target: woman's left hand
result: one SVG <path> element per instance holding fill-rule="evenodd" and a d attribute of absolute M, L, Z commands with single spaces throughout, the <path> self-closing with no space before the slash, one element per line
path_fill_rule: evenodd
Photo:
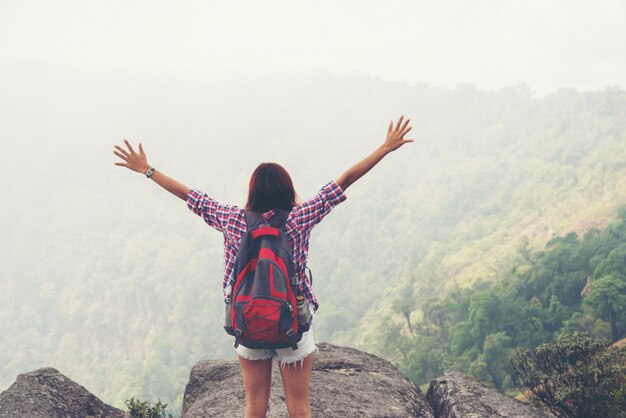
<path fill-rule="evenodd" d="M 149 170 L 151 166 L 147 162 L 147 158 L 141 143 L 139 143 L 139 154 L 134 150 L 128 141 L 124 139 L 125 144 L 128 148 L 128 151 L 117 145 L 113 146 L 117 149 L 112 152 L 125 161 L 123 162 L 115 162 L 114 165 L 123 166 L 140 173 L 145 174 L 147 170 Z"/>

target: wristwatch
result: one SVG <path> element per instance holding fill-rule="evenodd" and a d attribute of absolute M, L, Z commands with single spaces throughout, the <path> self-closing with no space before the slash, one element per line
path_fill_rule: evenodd
<path fill-rule="evenodd" d="M 147 178 L 150 178 L 154 173 L 156 169 L 153 167 L 151 168 L 145 173 Z"/>

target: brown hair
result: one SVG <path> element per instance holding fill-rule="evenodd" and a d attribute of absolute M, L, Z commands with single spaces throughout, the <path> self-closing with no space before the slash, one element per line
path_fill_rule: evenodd
<path fill-rule="evenodd" d="M 291 210 L 297 203 L 297 196 L 290 176 L 286 170 L 278 164 L 274 163 L 262 163 L 253 171 L 249 184 L 248 200 L 244 209 L 263 213 L 273 209 L 278 209 Z"/>

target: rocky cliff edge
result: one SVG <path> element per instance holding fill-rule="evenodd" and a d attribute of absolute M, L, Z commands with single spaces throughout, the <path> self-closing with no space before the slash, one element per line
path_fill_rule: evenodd
<path fill-rule="evenodd" d="M 501 417 L 518 418 L 548 418 L 552 415 L 504 395 L 476 380 L 459 372 L 450 372 L 432 382 L 426 396 L 420 389 L 388 362 L 376 356 L 350 348 L 321 343 L 313 367 L 311 379 L 311 411 L 313 417 L 361 417 L 394 418 L 398 417 L 455 418 Z M 0 394 L 0 418 L 130 418 L 130 414 L 104 403 L 80 385 L 53 368 L 47 367 L 19 375 L 9 388 Z M 237 361 L 219 360 L 199 361 L 192 369 L 184 396 L 181 418 L 242 417 L 245 403 L 245 392 Z M 274 366 L 268 418 L 287 417 L 279 369 Z"/>

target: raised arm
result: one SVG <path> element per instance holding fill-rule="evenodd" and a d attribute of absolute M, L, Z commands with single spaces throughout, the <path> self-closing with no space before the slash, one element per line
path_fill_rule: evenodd
<path fill-rule="evenodd" d="M 350 168 L 340 176 L 337 182 L 340 187 L 344 191 L 383 159 L 389 153 L 399 148 L 403 145 L 410 142 L 415 142 L 411 139 L 404 139 L 404 135 L 410 131 L 413 127 L 408 127 L 409 119 L 402 123 L 404 116 L 400 116 L 395 128 L 393 126 L 393 121 L 390 121 L 387 136 L 385 142 L 370 155 Z"/>
<path fill-rule="evenodd" d="M 115 165 L 126 167 L 132 170 L 145 175 L 152 166 L 147 162 L 147 158 L 141 143 L 139 143 L 139 153 L 135 151 L 127 140 L 123 139 L 128 149 L 128 151 L 117 145 L 113 145 L 116 149 L 112 152 L 125 162 L 114 162 Z M 189 188 L 183 184 L 169 177 L 156 169 L 150 178 L 155 182 L 168 191 L 183 200 L 186 200 L 189 193 Z"/>

